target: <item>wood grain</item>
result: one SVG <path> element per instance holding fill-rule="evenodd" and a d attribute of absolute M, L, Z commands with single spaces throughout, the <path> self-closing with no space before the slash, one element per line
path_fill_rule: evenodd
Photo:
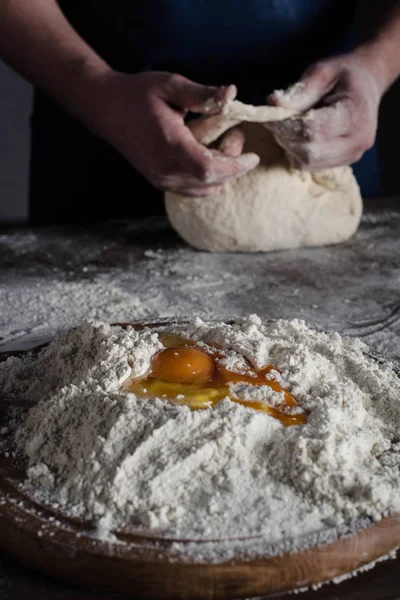
<path fill-rule="evenodd" d="M 94 540 L 82 533 L 82 527 L 69 524 L 61 517 L 60 525 L 51 523 L 49 519 L 51 515 L 44 510 L 37 514 L 37 508 L 26 498 L 21 502 L 17 492 L 11 493 L 10 484 L 6 477 L 0 474 L 0 544 L 3 549 L 26 564 L 54 576 L 92 588 L 124 593 L 152 599 L 189 599 L 193 600 L 218 599 L 235 599 L 262 596 L 295 589 L 323 582 L 357 569 L 388 553 L 400 544 L 400 518 L 396 516 L 388 517 L 377 524 L 350 537 L 320 547 L 282 556 L 258 558 L 251 560 L 238 560 L 217 564 L 197 564 L 184 561 L 171 562 L 170 545 L 164 543 L 162 548 L 157 548 L 157 544 L 142 543 L 142 539 L 131 536 L 130 542 L 123 544 L 105 543 Z"/>

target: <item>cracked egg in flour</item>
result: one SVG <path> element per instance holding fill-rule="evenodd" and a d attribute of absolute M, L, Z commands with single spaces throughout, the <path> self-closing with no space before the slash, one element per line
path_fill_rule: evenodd
<path fill-rule="evenodd" d="M 224 353 L 221 348 L 204 343 L 197 344 L 191 340 L 168 334 L 161 334 L 159 338 L 164 347 L 152 357 L 149 369 L 144 377 L 128 379 L 124 384 L 123 390 L 134 393 L 138 398 L 149 399 L 162 398 L 174 403 L 187 406 L 193 410 L 206 409 L 212 407 L 225 398 L 251 409 L 263 412 L 280 421 L 286 426 L 306 424 L 306 413 L 297 403 L 293 395 L 277 381 L 279 374 L 274 365 L 266 365 L 260 369 L 255 369 L 245 360 L 245 368 L 235 370 L 224 365 Z M 240 397 L 241 384 L 245 384 L 247 389 L 258 388 L 266 393 L 257 395 L 257 399 Z"/>

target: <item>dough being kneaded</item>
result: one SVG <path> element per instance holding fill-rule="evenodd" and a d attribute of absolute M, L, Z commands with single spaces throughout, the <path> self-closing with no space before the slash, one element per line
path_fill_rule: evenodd
<path fill-rule="evenodd" d="M 213 196 L 196 198 L 167 193 L 165 201 L 167 214 L 172 225 L 185 241 L 199 249 L 218 252 L 231 251 L 255 252 L 341 243 L 351 237 L 358 227 L 362 212 L 362 201 L 359 188 L 351 168 L 346 166 L 313 173 L 297 171 L 290 166 L 284 152 L 276 142 L 273 136 L 260 122 L 290 118 L 291 114 L 284 109 L 271 107 L 252 107 L 233 100 L 224 110 L 211 137 L 200 140 L 208 144 L 231 127 L 245 121 L 242 126 L 246 135 L 245 152 L 256 152 L 260 157 L 260 164 L 252 171 L 237 179 L 226 182 Z"/>

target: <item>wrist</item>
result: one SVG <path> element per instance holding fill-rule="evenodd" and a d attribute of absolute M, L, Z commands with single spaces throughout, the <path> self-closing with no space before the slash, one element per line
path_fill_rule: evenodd
<path fill-rule="evenodd" d="M 365 69 L 374 77 L 380 94 L 383 95 L 398 77 L 400 73 L 400 48 L 396 48 L 396 44 L 388 40 L 378 38 L 360 45 L 353 51 L 353 55 L 357 58 Z"/>
<path fill-rule="evenodd" d="M 78 117 L 88 129 L 98 136 L 104 138 L 110 142 L 115 137 L 121 142 L 125 136 L 125 126 L 121 131 L 121 125 L 127 117 L 131 123 L 135 115 L 134 103 L 130 94 L 128 105 L 126 99 L 126 92 L 131 90 L 131 83 L 133 75 L 129 75 L 114 70 L 110 67 L 100 71 L 92 71 L 88 74 L 83 83 L 77 102 Z"/>

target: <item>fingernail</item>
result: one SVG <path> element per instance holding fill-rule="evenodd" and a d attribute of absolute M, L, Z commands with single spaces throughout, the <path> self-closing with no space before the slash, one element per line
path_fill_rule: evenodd
<path fill-rule="evenodd" d="M 225 104 L 235 99 L 237 93 L 236 86 L 232 85 L 227 86 L 223 86 L 219 88 L 215 96 L 215 100 L 218 106 L 220 107 Z"/>
<path fill-rule="evenodd" d="M 229 85 L 226 89 L 226 100 L 229 101 L 233 101 L 236 97 L 237 93 L 237 89 L 235 85 Z"/>
<path fill-rule="evenodd" d="M 244 169 L 249 170 L 253 169 L 258 166 L 260 162 L 260 158 L 257 154 L 253 153 L 246 153 L 248 154 L 243 154 L 236 159 L 237 163 L 239 163 Z"/>

